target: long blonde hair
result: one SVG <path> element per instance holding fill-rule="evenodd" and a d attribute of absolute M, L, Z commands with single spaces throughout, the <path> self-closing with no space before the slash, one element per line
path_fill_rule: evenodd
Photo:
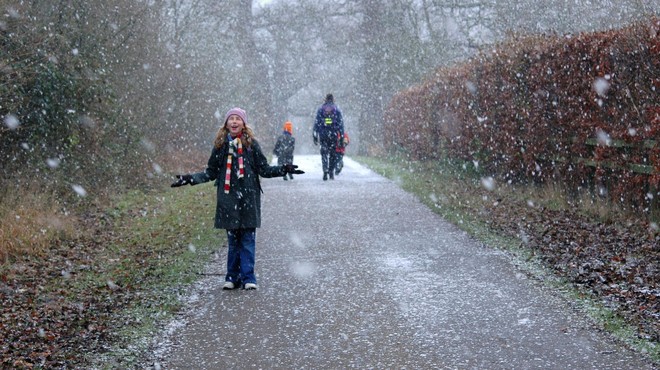
<path fill-rule="evenodd" d="M 254 140 L 255 140 L 255 136 L 253 131 L 248 125 L 244 123 L 244 127 L 241 134 L 241 141 L 245 147 L 251 147 Z M 223 146 L 226 141 L 229 134 L 229 131 L 226 126 L 226 122 L 218 131 L 214 142 L 215 148 L 219 149 Z"/>

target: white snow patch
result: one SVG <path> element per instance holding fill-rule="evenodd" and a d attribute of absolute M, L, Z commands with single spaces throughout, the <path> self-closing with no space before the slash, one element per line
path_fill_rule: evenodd
<path fill-rule="evenodd" d="M 408 259 L 407 258 L 395 255 L 391 255 L 385 257 L 383 262 L 387 267 L 401 269 L 401 268 L 408 269 L 412 266 L 413 262 Z"/>
<path fill-rule="evenodd" d="M 306 261 L 306 262 L 299 261 L 295 262 L 291 265 L 291 269 L 295 276 L 299 278 L 307 279 L 313 277 L 317 269 L 316 265 L 314 263 Z"/>

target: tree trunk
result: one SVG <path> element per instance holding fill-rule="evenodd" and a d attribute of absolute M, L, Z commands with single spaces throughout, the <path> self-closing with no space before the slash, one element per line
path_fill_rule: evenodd
<path fill-rule="evenodd" d="M 248 89 L 247 94 L 249 101 L 245 105 L 250 108 L 248 115 L 249 123 L 255 130 L 258 137 L 262 138 L 261 143 L 266 152 L 272 148 L 273 140 L 278 132 L 279 122 L 277 122 L 277 115 L 273 115 L 273 97 L 267 65 L 262 57 L 258 52 L 253 32 L 252 0 L 240 0 L 239 18 L 236 21 L 237 30 L 239 37 L 239 48 L 247 74 L 245 84 L 239 88 Z"/>
<path fill-rule="evenodd" d="M 360 155 L 375 155 L 382 152 L 382 124 L 383 104 L 382 100 L 383 92 L 383 84 L 381 78 L 381 68 L 383 64 L 383 23 L 384 19 L 383 8 L 378 0 L 368 0 L 363 2 L 364 19 L 361 27 L 366 51 L 362 65 L 362 80 L 358 87 L 359 91 L 358 95 L 361 102 L 359 124 L 359 140 L 360 144 L 358 150 Z"/>

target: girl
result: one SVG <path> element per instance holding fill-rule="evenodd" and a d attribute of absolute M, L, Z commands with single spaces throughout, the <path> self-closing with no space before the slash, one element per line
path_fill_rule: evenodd
<path fill-rule="evenodd" d="M 254 271 L 256 242 L 256 230 L 261 224 L 261 209 L 259 176 L 266 178 L 305 173 L 295 165 L 269 166 L 267 159 L 262 152 L 252 130 L 247 124 L 247 114 L 242 108 L 232 108 L 226 113 L 224 124 L 219 130 L 216 136 L 213 149 L 205 171 L 193 174 L 177 175 L 177 181 L 170 186 L 196 185 L 214 180 L 217 187 L 217 200 L 215 220 L 215 228 L 226 229 L 228 242 L 227 269 L 223 289 L 228 290 L 242 287 L 249 290 L 257 289 L 257 283 Z"/>

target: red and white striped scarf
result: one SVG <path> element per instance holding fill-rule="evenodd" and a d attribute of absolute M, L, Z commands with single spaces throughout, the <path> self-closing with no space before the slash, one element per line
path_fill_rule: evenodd
<path fill-rule="evenodd" d="M 232 157 L 236 154 L 238 158 L 238 162 L 239 168 L 238 178 L 243 178 L 244 174 L 243 149 L 242 143 L 239 136 L 232 140 L 231 141 L 231 137 L 228 137 L 229 143 L 229 153 L 227 159 L 226 172 L 224 186 L 224 193 L 228 194 L 230 189 L 230 185 L 232 164 Z M 236 148 L 236 152 L 234 151 Z"/>

